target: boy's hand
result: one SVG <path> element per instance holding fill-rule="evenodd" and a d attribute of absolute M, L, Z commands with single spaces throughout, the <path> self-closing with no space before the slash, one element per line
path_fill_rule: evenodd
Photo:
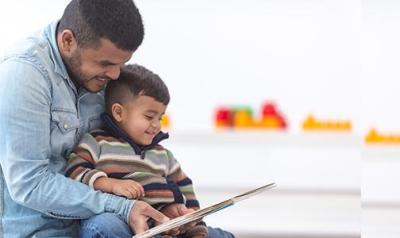
<path fill-rule="evenodd" d="M 144 196 L 145 194 L 144 190 L 141 184 L 132 180 L 128 179 L 113 179 L 112 184 L 113 182 L 112 190 L 111 192 L 116 195 L 124 196 L 131 199 L 137 199 Z"/>

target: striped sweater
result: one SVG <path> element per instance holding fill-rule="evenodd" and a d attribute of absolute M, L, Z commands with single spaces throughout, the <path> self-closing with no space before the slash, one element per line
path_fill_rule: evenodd
<path fill-rule="evenodd" d="M 168 134 L 160 132 L 154 139 L 151 145 L 143 147 L 138 146 L 131 140 L 124 140 L 125 135 L 118 131 L 108 128 L 105 130 L 96 130 L 84 135 L 78 144 L 70 155 L 66 171 L 67 176 L 80 181 L 92 187 L 95 180 L 100 177 L 108 177 L 120 179 L 132 179 L 140 183 L 144 187 L 145 193 L 143 200 L 156 207 L 170 203 L 185 203 L 187 207 L 191 208 L 200 207 L 195 195 L 191 181 L 182 170 L 179 164 L 170 151 L 158 144 L 161 141 L 168 138 Z M 120 134 L 117 139 L 116 134 Z"/>
<path fill-rule="evenodd" d="M 102 130 L 95 130 L 90 133 L 86 133 L 70 155 L 66 170 L 66 176 L 74 179 L 93 187 L 94 182 L 97 178 L 104 177 L 108 177 L 120 179 L 132 179 L 141 184 L 145 191 L 145 196 L 140 199 L 159 209 L 170 203 L 180 203 L 184 204 L 189 208 L 199 209 L 199 203 L 195 195 L 192 182 L 183 171 L 179 163 L 174 157 L 172 153 L 158 143 L 168 137 L 168 134 L 160 132 L 153 140 L 152 144 L 147 146 L 140 146 L 134 143 L 125 132 L 120 129 L 111 119 L 107 114 L 102 116 L 106 128 Z M 202 222 L 189 233 L 198 233 L 202 234 L 206 237 L 207 229 Z"/>

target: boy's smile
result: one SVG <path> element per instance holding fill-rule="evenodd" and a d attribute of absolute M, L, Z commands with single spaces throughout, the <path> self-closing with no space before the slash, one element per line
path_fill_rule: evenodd
<path fill-rule="evenodd" d="M 160 132 L 161 128 L 161 119 L 166 110 L 166 106 L 162 103 L 157 101 L 152 97 L 139 95 L 129 102 L 122 105 L 121 110 L 121 114 L 120 118 L 117 118 L 113 115 L 119 127 L 125 131 L 131 138 L 134 142 L 140 145 L 149 145 L 152 141 L 155 136 Z"/>

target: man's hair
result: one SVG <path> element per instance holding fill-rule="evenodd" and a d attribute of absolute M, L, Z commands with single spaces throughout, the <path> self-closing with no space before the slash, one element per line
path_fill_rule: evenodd
<path fill-rule="evenodd" d="M 166 85 L 158 75 L 149 70 L 142 66 L 135 64 L 131 65 L 127 65 L 122 68 L 121 73 L 118 80 L 113 80 L 108 83 L 105 92 L 105 97 L 106 111 L 111 114 L 112 105 L 116 103 L 124 104 L 138 96 L 148 96 L 153 98 L 157 101 L 165 105 L 169 105 L 170 97 L 168 89 Z"/>
<path fill-rule="evenodd" d="M 83 47 L 98 47 L 100 38 L 106 38 L 115 44 L 119 49 L 132 51 L 137 49 L 143 41 L 144 35 L 144 29 L 142 19 L 139 11 L 132 0 L 71 0 L 65 10 L 58 27 L 58 33 L 68 28 L 72 31 L 77 41 L 78 46 Z"/>

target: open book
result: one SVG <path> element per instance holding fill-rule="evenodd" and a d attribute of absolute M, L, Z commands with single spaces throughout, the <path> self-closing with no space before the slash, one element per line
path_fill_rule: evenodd
<path fill-rule="evenodd" d="M 230 206 L 238 202 L 248 198 L 264 191 L 271 188 L 275 187 L 275 183 L 271 183 L 260 187 L 246 192 L 229 199 L 225 200 L 221 202 L 187 214 L 170 220 L 169 221 L 157 226 L 137 235 L 133 236 L 133 238 L 149 238 L 161 233 L 183 225 L 188 223 L 194 221 L 198 220 L 208 215 Z"/>

